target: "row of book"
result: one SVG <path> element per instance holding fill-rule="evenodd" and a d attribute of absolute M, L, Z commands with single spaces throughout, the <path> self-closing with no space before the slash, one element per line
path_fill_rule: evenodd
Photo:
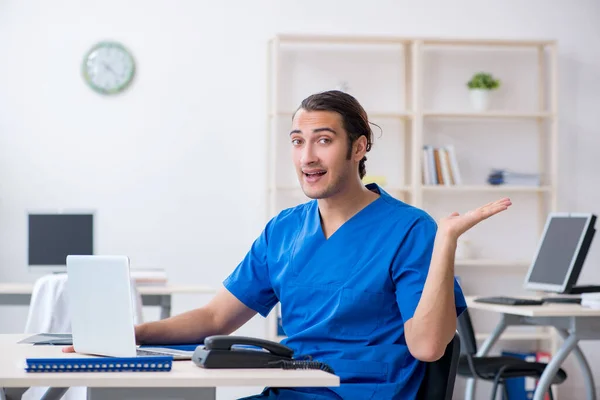
<path fill-rule="evenodd" d="M 443 185 L 445 186 L 460 185 L 462 181 L 455 150 L 453 145 L 439 146 L 423 145 L 423 185 Z"/>

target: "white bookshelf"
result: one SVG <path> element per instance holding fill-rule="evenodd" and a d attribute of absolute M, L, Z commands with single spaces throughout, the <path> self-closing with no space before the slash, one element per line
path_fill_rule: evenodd
<path fill-rule="evenodd" d="M 306 201 L 293 172 L 286 140 L 293 112 L 304 97 L 319 91 L 333 89 L 342 81 L 349 81 L 349 92 L 357 98 L 365 108 L 371 121 L 381 126 L 384 132 L 381 139 L 378 127 L 373 127 L 375 142 L 366 164 L 368 176 L 386 176 L 384 190 L 401 200 L 430 212 L 434 216 L 445 214 L 444 204 L 482 204 L 505 195 L 517 198 L 513 208 L 528 207 L 517 229 L 511 229 L 509 218 L 490 221 L 482 236 L 492 235 L 497 230 L 508 239 L 526 243 L 526 251 L 518 255 L 493 253 L 472 259 L 456 260 L 456 268 L 464 288 L 476 286 L 490 273 L 511 276 L 524 276 L 548 212 L 557 210 L 557 145 L 558 129 L 557 44 L 551 40 L 514 40 L 370 36 L 278 35 L 268 42 L 268 107 L 267 111 L 269 155 L 267 169 L 268 219 L 284 208 Z M 435 138 L 440 146 L 451 140 L 455 141 L 464 185 L 424 185 L 422 177 L 422 149 L 425 144 L 434 144 Z M 505 156 L 506 167 L 525 165 L 542 174 L 541 186 L 487 185 L 477 169 L 487 161 L 485 152 L 492 148 Z M 478 72 L 482 65 L 493 73 L 498 65 L 504 95 L 487 111 L 477 112 L 468 107 L 466 82 L 472 75 L 461 75 L 456 71 Z M 501 340 L 526 340 L 550 342 L 554 353 L 558 343 L 550 331 L 542 329 L 534 332 L 507 331 Z M 268 330 L 269 338 L 280 340 L 276 333 L 276 318 L 271 315 Z M 481 149 L 467 147 L 470 141 L 478 143 Z M 487 337 L 485 333 L 477 333 L 478 340 Z M 523 241 L 518 237 L 526 232 L 528 236 Z M 492 325 L 481 331 L 492 331 Z"/>

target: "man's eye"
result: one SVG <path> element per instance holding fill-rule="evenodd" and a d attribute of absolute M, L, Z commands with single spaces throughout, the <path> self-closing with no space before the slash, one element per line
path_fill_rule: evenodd
<path fill-rule="evenodd" d="M 332 141 L 328 138 L 321 138 L 319 141 L 320 143 L 327 144 L 331 142 Z"/>
<path fill-rule="evenodd" d="M 291 141 L 294 146 L 295 144 L 295 146 L 300 144 L 301 143 L 300 139 L 292 139 L 292 141 Z"/>

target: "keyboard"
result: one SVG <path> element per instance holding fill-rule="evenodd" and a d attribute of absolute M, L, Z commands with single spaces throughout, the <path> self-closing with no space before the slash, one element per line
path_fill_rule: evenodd
<path fill-rule="evenodd" d="M 160 356 L 169 355 L 161 352 L 146 350 L 138 349 L 136 350 L 137 356 Z"/>
<path fill-rule="evenodd" d="M 174 349 L 154 350 L 149 350 L 137 348 L 136 350 L 137 356 L 172 356 L 174 360 L 191 360 L 192 358 L 193 351 L 178 350 Z"/>
<path fill-rule="evenodd" d="M 482 297 L 475 299 L 476 302 L 492 304 L 504 305 L 527 306 L 541 305 L 545 302 L 543 300 L 529 299 L 511 297 L 501 296 L 493 296 L 491 297 Z"/>
<path fill-rule="evenodd" d="M 544 303 L 553 303 L 572 304 L 581 304 L 582 299 L 580 298 L 582 297 L 545 297 L 542 299 Z"/>

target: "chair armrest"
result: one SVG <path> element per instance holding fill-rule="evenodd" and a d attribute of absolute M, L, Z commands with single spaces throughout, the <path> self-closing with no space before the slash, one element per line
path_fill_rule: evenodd
<path fill-rule="evenodd" d="M 487 378 L 480 374 L 475 367 L 473 360 L 473 356 L 470 354 L 465 354 L 466 359 L 467 357 L 467 362 L 472 375 L 480 379 L 487 379 Z"/>

